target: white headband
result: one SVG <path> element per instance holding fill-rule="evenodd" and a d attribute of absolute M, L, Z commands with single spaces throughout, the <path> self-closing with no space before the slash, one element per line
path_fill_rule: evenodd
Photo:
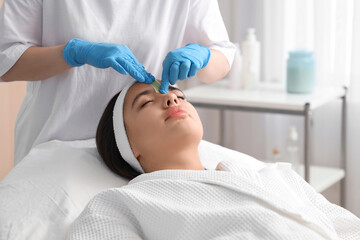
<path fill-rule="evenodd" d="M 132 167 L 140 173 L 145 173 L 138 161 L 135 157 L 130 146 L 126 132 L 125 125 L 123 117 L 123 111 L 124 101 L 126 94 L 129 89 L 136 81 L 132 81 L 132 82 L 125 86 L 119 95 L 116 101 L 113 112 L 113 124 L 116 143 L 120 153 L 124 160 Z"/>

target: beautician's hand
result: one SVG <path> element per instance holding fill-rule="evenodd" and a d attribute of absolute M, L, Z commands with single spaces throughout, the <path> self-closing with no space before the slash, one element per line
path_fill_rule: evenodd
<path fill-rule="evenodd" d="M 101 42 L 101 43 L 94 42 L 90 42 L 78 39 L 71 39 L 66 45 L 63 50 L 63 56 L 65 60 L 69 65 L 74 67 L 81 66 L 85 64 L 88 64 L 98 68 L 106 68 L 111 67 L 117 71 L 124 75 L 128 73 L 135 79 L 140 82 L 148 83 L 152 83 L 155 79 L 152 75 L 145 70 L 143 65 L 139 63 L 133 54 L 127 46 L 123 45 L 114 44 Z"/>
<path fill-rule="evenodd" d="M 195 76 L 198 71 L 203 68 L 207 65 L 210 58 L 210 50 L 206 47 L 202 46 L 198 44 L 187 44 L 186 46 L 172 51 L 168 53 L 163 63 L 163 68 L 160 92 L 164 94 L 168 92 L 169 83 L 173 85 L 178 80 L 184 80 L 191 77 Z"/>

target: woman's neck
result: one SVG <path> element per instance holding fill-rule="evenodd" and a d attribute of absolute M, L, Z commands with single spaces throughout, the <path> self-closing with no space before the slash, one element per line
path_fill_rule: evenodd
<path fill-rule="evenodd" d="M 201 163 L 197 148 L 193 148 L 191 149 L 187 148 L 185 149 L 169 151 L 164 151 L 159 154 L 155 154 L 150 161 L 144 159 L 144 163 L 152 163 L 150 164 L 141 164 L 146 172 L 151 172 L 160 170 L 171 169 L 195 170 L 205 170 Z M 140 158 L 140 164 L 142 161 Z"/>

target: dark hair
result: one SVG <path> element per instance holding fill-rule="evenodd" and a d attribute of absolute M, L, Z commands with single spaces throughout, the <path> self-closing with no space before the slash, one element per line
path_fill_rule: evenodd
<path fill-rule="evenodd" d="M 109 102 L 100 120 L 97 128 L 96 137 L 96 145 L 99 153 L 106 165 L 115 173 L 130 180 L 141 174 L 131 167 L 121 156 L 116 143 L 114 131 L 113 126 L 113 110 L 117 99 L 120 93 L 119 91 Z"/>

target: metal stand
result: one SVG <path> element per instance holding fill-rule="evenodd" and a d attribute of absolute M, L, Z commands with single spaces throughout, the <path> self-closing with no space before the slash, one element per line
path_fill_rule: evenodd
<path fill-rule="evenodd" d="M 344 87 L 345 91 L 345 93 L 343 97 L 342 98 L 342 118 L 341 122 L 342 126 L 341 139 L 341 156 L 342 160 L 341 162 L 341 166 L 344 170 L 346 172 L 347 162 L 346 146 L 347 118 L 347 87 Z M 344 177 L 341 181 L 341 190 L 340 205 L 345 208 L 346 204 L 346 174 L 345 175 Z"/>
<path fill-rule="evenodd" d="M 304 123 L 304 164 L 305 170 L 304 177 L 307 182 L 310 183 L 310 167 L 311 163 L 310 162 L 312 150 L 311 147 L 312 144 L 310 142 L 312 138 L 310 137 L 311 132 L 310 130 L 312 126 L 312 113 L 310 109 L 310 105 L 308 102 L 305 106 L 304 115 L 305 116 Z M 343 97 L 341 97 L 342 101 L 342 108 L 341 131 L 341 168 L 346 172 L 346 131 L 347 131 L 346 127 L 347 101 L 346 103 L 347 88 L 345 87 L 345 93 Z M 340 205 L 345 208 L 346 194 L 346 174 L 341 181 L 340 200 Z"/>
<path fill-rule="evenodd" d="M 225 111 L 224 109 L 220 109 L 220 135 L 219 133 L 220 139 L 220 144 L 221 146 L 225 146 Z"/>
<path fill-rule="evenodd" d="M 311 104 L 307 103 L 305 105 L 304 116 L 305 114 L 304 125 L 304 166 L 305 170 L 304 177 L 306 182 L 310 183 L 310 156 L 311 152 L 310 145 L 310 131 L 312 118 L 312 114 L 310 109 L 310 105 Z"/>

